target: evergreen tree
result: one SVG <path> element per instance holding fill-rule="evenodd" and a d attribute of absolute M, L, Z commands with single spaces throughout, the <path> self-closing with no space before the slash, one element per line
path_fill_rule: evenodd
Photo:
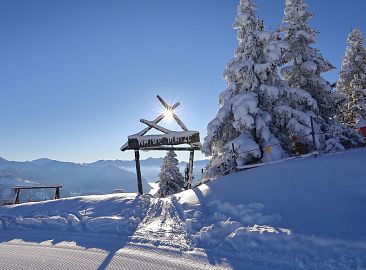
<path fill-rule="evenodd" d="M 284 24 L 282 30 L 285 34 L 284 40 L 288 42 L 289 46 L 289 50 L 284 56 L 284 61 L 287 65 L 282 69 L 281 73 L 286 81 L 293 87 L 304 89 L 310 93 L 316 100 L 318 104 L 321 116 L 327 118 L 332 116 L 332 110 L 334 103 L 331 84 L 322 77 L 320 74 L 334 69 L 331 63 L 324 58 L 320 51 L 310 46 L 316 42 L 317 32 L 308 25 L 308 21 L 313 15 L 309 13 L 307 4 L 302 0 L 286 0 L 285 9 L 285 15 L 283 20 Z"/>
<path fill-rule="evenodd" d="M 176 193 L 180 192 L 183 188 L 185 183 L 182 174 L 179 172 L 177 154 L 172 150 L 168 151 L 167 155 L 164 157 L 163 162 L 159 176 L 159 189 L 156 196 L 163 198 Z"/>
<path fill-rule="evenodd" d="M 342 66 L 337 86 L 339 91 L 340 91 L 347 97 L 347 101 L 343 105 L 340 118 L 344 123 L 350 127 L 354 127 L 359 120 L 366 120 L 366 50 L 364 46 L 364 40 L 361 31 L 358 29 L 354 29 L 349 35 L 347 41 L 348 45 L 342 62 Z"/>
<path fill-rule="evenodd" d="M 314 111 L 318 110 L 316 101 L 305 91 L 289 87 L 279 78 L 277 68 L 287 47 L 286 43 L 281 40 L 278 32 L 265 31 L 263 21 L 256 17 L 256 6 L 249 0 L 241 0 L 238 9 L 238 13 L 233 26 L 238 32 L 237 36 L 239 45 L 235 52 L 234 57 L 229 63 L 223 75 L 228 84 L 228 88 L 222 92 L 219 98 L 219 110 L 217 116 L 208 126 L 208 133 L 203 146 L 203 152 L 213 157 L 205 174 L 211 175 L 222 173 L 232 167 L 234 163 L 241 165 L 256 162 L 279 159 L 287 155 L 291 149 L 290 134 L 294 132 L 300 135 L 304 135 L 310 133 L 310 116 L 315 115 Z M 264 150 L 267 145 L 273 145 L 269 157 Z"/>
<path fill-rule="evenodd" d="M 344 150 L 344 146 L 351 146 L 357 144 L 358 140 L 353 132 L 348 130 L 333 118 L 339 113 L 342 98 L 339 94 L 334 92 L 330 83 L 323 78 L 321 74 L 334 69 L 331 63 L 323 57 L 319 50 L 311 46 L 316 42 L 316 36 L 318 33 L 309 26 L 308 21 L 313 15 L 308 11 L 308 5 L 302 0 L 286 0 L 285 7 L 285 15 L 283 21 L 284 24 L 281 30 L 285 35 L 283 40 L 289 43 L 289 48 L 288 52 L 284 54 L 283 61 L 284 66 L 281 71 L 283 78 L 287 81 L 290 86 L 306 90 L 317 102 L 319 110 L 315 122 L 325 134 L 324 136 L 317 135 L 317 140 L 318 148 L 328 151 L 340 150 Z"/>

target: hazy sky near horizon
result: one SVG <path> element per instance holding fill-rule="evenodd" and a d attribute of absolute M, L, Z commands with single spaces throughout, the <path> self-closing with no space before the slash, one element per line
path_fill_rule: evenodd
<path fill-rule="evenodd" d="M 178 111 L 182 119 L 190 129 L 200 131 L 202 142 L 206 132 L 206 128 L 217 112 L 218 94 L 226 88 L 226 83 L 222 79 L 222 73 L 237 44 L 236 33 L 232 28 L 238 0 L 104 0 L 0 0 L 0 156 L 10 160 L 29 160 L 45 157 L 66 161 L 87 162 L 102 159 L 133 159 L 133 152 L 122 153 L 118 150 L 128 136 L 144 128 L 139 122 L 140 117 L 151 120 L 157 116 L 161 107 L 155 97 L 157 93 L 171 102 L 178 101 L 182 103 Z M 315 16 L 311 21 L 312 26 L 320 32 L 316 46 L 339 69 L 346 46 L 345 41 L 351 28 L 358 27 L 366 34 L 365 12 L 366 1 L 362 0 L 307 0 Z M 284 0 L 256 0 L 259 15 L 264 19 L 267 26 L 275 29 L 282 21 Z M 325 76 L 331 81 L 337 81 L 338 69 Z M 162 153 L 144 153 L 142 157 L 161 156 Z M 167 127 L 176 128 L 167 123 Z"/>

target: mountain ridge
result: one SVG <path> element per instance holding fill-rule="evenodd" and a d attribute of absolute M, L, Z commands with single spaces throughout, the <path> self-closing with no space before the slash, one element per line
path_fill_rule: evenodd
<path fill-rule="evenodd" d="M 68 195 L 80 195 L 103 194 L 110 193 L 117 189 L 123 189 L 129 192 L 137 192 L 136 177 L 134 172 L 110 164 L 106 166 L 95 166 L 92 164 L 84 164 L 69 162 L 64 162 L 42 158 L 31 161 L 19 162 L 21 161 L 9 161 L 2 158 L 0 161 L 0 175 L 5 176 L 9 179 L 25 179 L 29 181 L 44 184 L 63 184 L 62 193 Z M 147 192 L 151 189 L 145 177 L 143 178 L 144 191 Z M 10 188 L 11 186 L 3 184 L 1 189 Z M 6 183 L 10 183 L 8 180 Z"/>

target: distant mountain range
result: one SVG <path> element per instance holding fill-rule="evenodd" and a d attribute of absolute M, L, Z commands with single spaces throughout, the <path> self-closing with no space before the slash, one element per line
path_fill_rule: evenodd
<path fill-rule="evenodd" d="M 63 188 L 61 191 L 63 197 L 80 195 L 101 194 L 111 193 L 114 189 L 123 189 L 129 192 L 136 192 L 137 188 L 135 170 L 135 162 L 132 160 L 101 160 L 91 163 L 83 163 L 63 162 L 44 158 L 26 162 L 10 161 L 0 157 L 0 198 L 13 197 L 11 187 L 15 185 L 53 184 L 62 184 Z M 143 178 L 143 183 L 144 191 L 147 192 L 151 189 L 148 182 L 153 182 L 157 180 L 163 160 L 162 158 L 149 158 L 145 160 L 141 160 L 141 167 Z M 208 164 L 207 160 L 195 161 L 195 168 L 194 172 L 196 180 L 200 178 L 201 170 Z M 186 166 L 187 162 L 181 162 L 179 166 L 182 172 Z M 43 192 L 40 196 L 39 192 L 34 196 L 38 197 L 47 196 Z"/>
<path fill-rule="evenodd" d="M 89 165 L 99 166 L 112 165 L 123 168 L 128 168 L 135 167 L 135 161 L 133 160 L 99 160 L 93 163 L 89 163 Z M 147 158 L 149 159 L 141 160 L 140 162 L 141 166 L 146 167 L 159 167 L 159 169 L 163 162 L 163 158 Z M 208 160 L 198 160 L 194 162 L 194 166 L 203 167 L 204 167 L 208 164 Z M 187 164 L 187 162 L 181 161 L 179 164 L 180 167 L 185 167 Z"/>
<path fill-rule="evenodd" d="M 163 158 L 148 158 L 140 161 L 142 174 L 144 178 L 145 178 L 150 182 L 154 182 L 158 180 L 158 176 L 160 172 L 160 168 L 163 163 Z M 112 165 L 131 172 L 135 172 L 135 160 L 100 160 L 93 163 L 88 164 L 94 166 L 108 166 Z M 194 162 L 194 176 L 197 181 L 201 176 L 202 170 L 208 165 L 208 160 L 198 160 Z M 187 165 L 187 162 L 182 161 L 179 163 L 179 167 L 182 174 L 184 174 L 184 171 Z"/>
<path fill-rule="evenodd" d="M 63 196 L 98 194 L 112 193 L 114 189 L 123 189 L 129 192 L 136 192 L 136 174 L 125 170 L 113 165 L 98 166 L 90 164 L 81 164 L 69 162 L 63 162 L 47 159 L 40 159 L 26 162 L 8 161 L 2 158 L 0 161 L 0 185 L 0 196 L 4 191 L 5 185 L 2 183 L 7 179 L 18 182 L 26 181 L 45 184 L 60 184 L 64 186 L 61 191 Z M 150 191 L 150 187 L 145 178 L 143 180 L 143 185 L 146 192 Z"/>

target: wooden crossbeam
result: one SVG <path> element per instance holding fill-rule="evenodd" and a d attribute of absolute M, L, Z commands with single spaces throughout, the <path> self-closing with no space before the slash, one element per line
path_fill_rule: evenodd
<path fill-rule="evenodd" d="M 188 131 L 188 129 L 185 125 L 176 114 L 173 110 L 181 104 L 179 102 L 173 105 L 174 106 L 169 106 L 158 94 L 157 97 L 158 99 L 164 107 L 166 109 L 171 111 L 174 119 L 177 123 L 184 131 Z"/>
<path fill-rule="evenodd" d="M 171 110 L 173 110 L 177 108 L 180 104 L 180 102 L 176 102 L 171 108 Z"/>
<path fill-rule="evenodd" d="M 138 133 L 133 135 L 134 136 L 142 136 L 144 135 L 152 129 L 153 128 L 149 126 Z M 152 121 L 153 123 L 157 124 L 164 119 L 165 116 L 162 114 L 160 115 L 156 118 L 156 119 Z M 128 150 L 128 140 L 120 149 L 121 151 L 125 151 Z"/>
<path fill-rule="evenodd" d="M 177 108 L 180 104 L 180 102 L 176 102 L 173 106 L 170 106 L 158 95 L 156 96 L 161 103 L 165 109 L 169 110 L 173 110 Z"/>
<path fill-rule="evenodd" d="M 147 125 L 149 126 L 147 127 L 141 131 L 131 136 L 143 136 L 147 133 L 153 128 L 167 134 L 167 133 L 172 132 L 171 131 L 162 127 L 158 125 L 157 124 L 165 118 L 165 116 L 162 112 L 157 118 L 152 121 L 149 121 L 142 119 L 139 121 Z M 169 106 L 167 102 L 165 102 L 158 94 L 157 96 L 158 99 L 165 109 L 172 111 L 173 118 L 174 118 L 177 123 L 184 131 L 188 131 L 188 129 L 175 113 L 173 110 L 180 106 L 180 102 L 177 102 L 171 106 Z M 128 142 L 126 142 L 120 149 L 121 151 L 125 151 L 129 149 Z"/>
<path fill-rule="evenodd" d="M 145 119 L 141 119 L 140 122 L 147 125 L 151 128 L 153 128 L 166 134 L 172 132 L 171 130 L 165 128 L 160 126 L 160 125 L 155 124 L 155 122 L 146 120 Z"/>
<path fill-rule="evenodd" d="M 172 114 L 174 119 L 177 123 L 182 129 L 182 130 L 187 131 L 188 131 L 188 129 L 185 125 L 176 114 L 172 111 Z"/>
<path fill-rule="evenodd" d="M 156 96 L 165 109 L 170 109 L 170 106 L 158 95 Z"/>
<path fill-rule="evenodd" d="M 135 135 L 142 136 L 144 135 L 153 128 L 150 127 L 148 127 L 144 129 Z M 163 115 L 165 114 L 160 114 L 157 118 L 152 121 L 153 122 L 156 124 L 157 124 L 163 120 L 165 116 Z"/>
<path fill-rule="evenodd" d="M 47 185 L 41 186 L 43 185 L 38 185 L 36 186 L 15 186 L 11 188 L 14 190 L 18 189 L 21 190 L 27 189 L 25 190 L 34 189 L 49 189 L 58 188 L 62 188 L 62 185 Z"/>

